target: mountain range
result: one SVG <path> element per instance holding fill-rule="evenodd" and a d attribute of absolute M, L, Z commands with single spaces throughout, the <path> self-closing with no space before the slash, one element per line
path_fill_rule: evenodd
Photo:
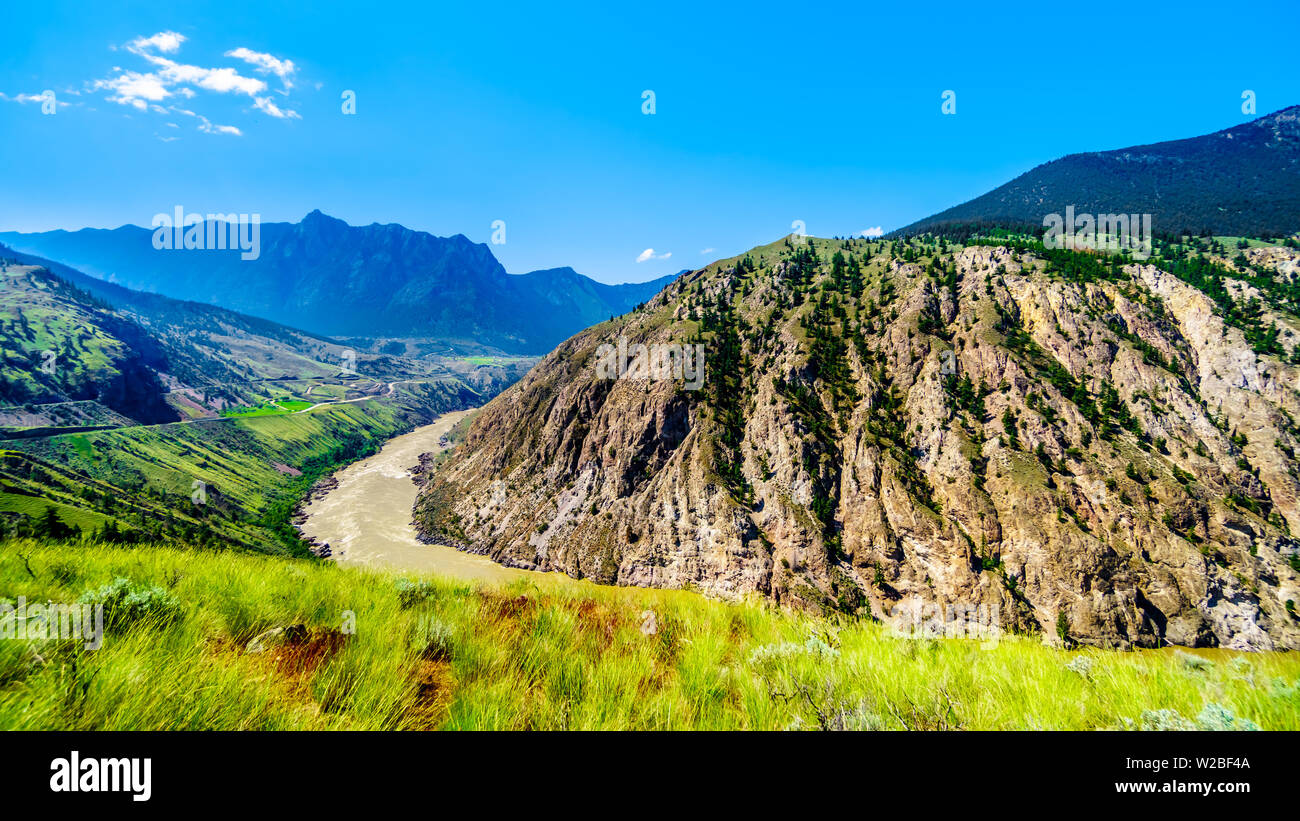
<path fill-rule="evenodd" d="M 940 232 L 957 233 L 990 225 L 1041 229 L 1046 214 L 1063 214 L 1069 205 L 1078 213 L 1099 214 L 1122 213 L 1152 214 L 1155 233 L 1164 236 L 1210 233 L 1220 236 L 1276 237 L 1294 233 L 1300 225 L 1300 106 L 1292 106 L 1266 116 L 1207 135 L 1121 149 L 1073 154 L 1045 163 L 979 197 L 903 227 L 890 236 L 907 236 Z"/>
<path fill-rule="evenodd" d="M 566 267 L 509 275 L 487 246 L 458 235 L 443 238 L 394 224 L 353 226 L 315 210 L 298 223 L 261 223 L 258 258 L 244 260 L 238 250 L 156 250 L 153 230 L 128 224 L 119 228 L 33 233 L 0 233 L 0 241 L 16 250 L 58 261 L 88 274 L 135 289 L 215 305 L 331 337 L 418 337 L 471 341 L 512 353 L 540 354 L 580 329 L 631 309 L 660 291 L 672 276 L 643 283 L 607 286 Z"/>

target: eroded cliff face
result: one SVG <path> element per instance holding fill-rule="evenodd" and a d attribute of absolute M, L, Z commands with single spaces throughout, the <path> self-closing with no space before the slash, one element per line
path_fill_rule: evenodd
<path fill-rule="evenodd" d="M 1226 324 L 1214 299 L 1157 266 L 1022 247 L 811 240 L 777 243 L 682 276 L 641 310 L 573 336 L 481 412 L 457 454 L 433 472 L 416 505 L 416 522 L 427 537 L 490 556 L 503 564 L 561 572 L 606 583 L 695 589 L 724 598 L 758 594 L 792 606 L 832 608 L 887 619 L 903 601 L 988 608 L 1005 628 L 1054 636 L 1062 623 L 1072 641 L 1105 646 L 1218 645 L 1243 649 L 1300 648 L 1300 625 L 1286 603 L 1300 600 L 1294 531 L 1300 531 L 1300 489 L 1294 452 L 1300 437 L 1300 370 L 1285 363 L 1297 339 L 1283 335 L 1284 356 L 1256 354 L 1237 324 Z M 689 390 L 689 379 L 608 378 L 609 348 L 623 337 L 629 345 L 704 344 L 706 379 L 702 390 Z M 1256 258 L 1280 276 L 1295 276 L 1297 253 L 1280 249 Z"/>

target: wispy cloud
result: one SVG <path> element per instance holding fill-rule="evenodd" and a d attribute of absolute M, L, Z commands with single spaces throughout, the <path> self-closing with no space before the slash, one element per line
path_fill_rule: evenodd
<path fill-rule="evenodd" d="M 868 238 L 875 238 L 883 236 L 883 227 L 879 226 L 875 226 L 864 230 L 860 232 L 863 237 Z"/>
<path fill-rule="evenodd" d="M 214 124 L 206 117 L 193 111 L 172 106 L 169 111 L 185 116 L 195 118 L 199 121 L 198 130 L 204 133 L 219 134 L 224 134 L 236 136 L 242 136 L 242 131 L 234 126 Z"/>
<path fill-rule="evenodd" d="M 125 50 L 148 63 L 151 69 L 144 71 L 114 67 L 111 76 L 89 82 L 88 89 L 106 93 L 109 101 L 141 111 L 168 112 L 161 104 L 174 98 L 193 100 L 203 91 L 220 95 L 235 94 L 250 98 L 253 108 L 275 119 L 302 119 L 296 111 L 275 102 L 268 95 L 268 84 L 262 78 L 241 74 L 238 68 L 224 66 L 206 67 L 177 61 L 165 55 L 175 55 L 188 38 L 176 32 L 164 31 L 148 37 L 138 37 L 126 44 Z M 253 67 L 256 73 L 278 77 L 283 88 L 277 92 L 288 97 L 297 69 L 293 61 L 239 47 L 225 52 L 225 56 L 240 60 Z M 242 131 L 235 126 L 217 125 L 196 112 L 170 107 L 174 111 L 200 119 L 198 130 L 207 133 L 242 135 Z"/>
<path fill-rule="evenodd" d="M 712 247 L 701 249 L 700 254 L 705 255 L 713 253 L 717 250 Z"/>
<path fill-rule="evenodd" d="M 162 101 L 172 94 L 157 75 L 126 71 L 113 78 L 94 81 L 91 85 L 92 90 L 109 91 L 108 101 L 134 107 L 142 111 L 146 110 L 150 102 Z"/>
<path fill-rule="evenodd" d="M 156 48 L 164 54 L 174 54 L 180 50 L 181 44 L 185 42 L 185 35 L 170 31 L 161 31 L 151 37 L 138 37 L 131 41 L 129 48 L 140 50 L 150 48 Z"/>
<path fill-rule="evenodd" d="M 671 252 L 667 252 L 660 254 L 656 254 L 653 248 L 647 248 L 637 257 L 636 262 L 641 263 L 651 260 L 666 259 L 671 257 Z"/>
<path fill-rule="evenodd" d="M 300 119 L 300 116 L 295 112 L 291 110 L 282 110 L 268 97 L 255 98 L 255 104 L 258 109 L 276 118 L 287 118 Z"/>
<path fill-rule="evenodd" d="M 20 93 L 11 96 L 0 91 L 0 101 L 13 102 L 23 105 L 30 103 L 41 105 L 53 104 L 56 108 L 65 108 L 73 104 L 62 100 L 52 91 L 45 91 L 39 94 L 32 94 Z M 69 92 L 59 92 L 65 94 Z"/>
<path fill-rule="evenodd" d="M 214 124 L 201 117 L 202 121 L 198 129 L 205 133 L 224 134 L 236 136 L 242 136 L 241 130 L 234 126 Z"/>
<path fill-rule="evenodd" d="M 257 52 L 241 47 L 226 52 L 225 56 L 240 59 L 254 66 L 259 73 L 276 75 L 281 81 L 286 92 L 293 87 L 293 76 L 296 72 L 296 67 L 291 60 L 281 60 L 268 53 Z"/>
<path fill-rule="evenodd" d="M 42 94 L 26 94 L 20 93 L 14 96 L 10 96 L 0 92 L 0 100 L 15 102 L 22 104 L 31 103 L 38 103 L 42 102 L 47 98 Z"/>

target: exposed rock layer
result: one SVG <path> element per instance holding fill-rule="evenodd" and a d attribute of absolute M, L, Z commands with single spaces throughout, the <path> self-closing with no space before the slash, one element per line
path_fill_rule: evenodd
<path fill-rule="evenodd" d="M 558 571 L 607 583 L 696 589 L 726 598 L 757 594 L 796 606 L 836 608 L 885 619 L 904 600 L 990 609 L 1003 627 L 1102 646 L 1221 645 L 1244 649 L 1300 648 L 1300 629 L 1286 602 L 1300 599 L 1292 530 L 1300 529 L 1300 484 L 1293 455 L 1300 438 L 1300 372 L 1277 356 L 1258 356 L 1203 292 L 1153 265 L 1103 262 L 1104 276 L 1074 276 L 1063 259 L 1005 246 L 905 248 L 886 243 L 809 240 L 806 246 L 778 243 L 682 276 L 644 308 L 568 339 L 516 385 L 483 408 L 458 453 L 431 474 L 416 505 L 416 521 L 427 538 L 491 556 L 506 565 Z M 630 343 L 703 343 L 708 374 L 705 390 L 686 390 L 688 379 L 601 378 L 600 365 L 620 336 Z M 1295 250 L 1270 255 L 1275 270 L 1295 272 Z"/>

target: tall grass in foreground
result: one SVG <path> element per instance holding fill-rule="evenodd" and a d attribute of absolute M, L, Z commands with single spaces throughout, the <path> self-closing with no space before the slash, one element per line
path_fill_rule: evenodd
<path fill-rule="evenodd" d="M 102 648 L 91 652 L 73 640 L 0 640 L 0 729 L 733 729 L 838 728 L 885 729 L 1300 728 L 1300 653 L 1214 655 L 1210 658 L 1178 652 L 1060 651 L 1028 638 L 1006 638 L 988 648 L 976 641 L 903 639 L 870 622 L 838 621 L 785 612 L 758 603 L 724 604 L 690 594 L 576 585 L 479 587 L 451 581 L 344 569 L 325 563 L 232 553 L 11 542 L 0 545 L 0 599 L 69 603 L 107 591 L 152 604 L 107 626 Z M 249 642 L 260 636 L 265 652 L 248 652 Z"/>

